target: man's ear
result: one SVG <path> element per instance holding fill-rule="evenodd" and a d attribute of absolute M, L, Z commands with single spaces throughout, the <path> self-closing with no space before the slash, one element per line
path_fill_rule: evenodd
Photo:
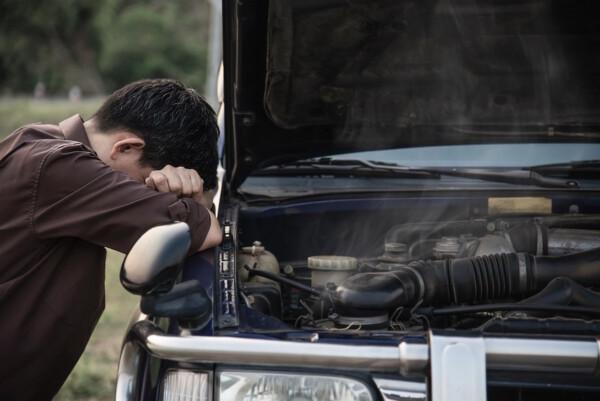
<path fill-rule="evenodd" d="M 145 145 L 144 140 L 136 136 L 132 136 L 116 141 L 112 146 L 110 154 L 110 159 L 115 160 L 120 156 L 132 156 L 136 154 L 142 155 L 141 154 Z"/>

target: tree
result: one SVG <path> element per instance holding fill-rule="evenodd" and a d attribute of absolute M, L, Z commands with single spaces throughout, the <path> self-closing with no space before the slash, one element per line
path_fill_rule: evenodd
<path fill-rule="evenodd" d="M 99 3 L 93 0 L 52 0 L 40 1 L 4 0 L 0 6 L 0 59 L 0 86 L 6 90 L 31 93 L 37 81 L 43 81 L 50 91 L 56 91 L 77 84 L 93 91 L 102 91 L 102 85 L 94 57 L 98 42 L 95 31 L 91 25 L 94 16 L 97 11 Z"/>
<path fill-rule="evenodd" d="M 193 86 L 201 90 L 203 88 L 206 72 L 206 43 L 200 39 L 199 26 L 190 31 L 182 32 L 178 25 L 184 17 L 179 7 L 171 3 L 150 7 L 140 4 L 128 7 L 115 17 L 110 28 L 103 30 L 100 64 L 101 71 L 108 81 L 111 87 L 118 87 L 137 79 L 146 78 L 171 77 L 184 81 L 186 85 Z"/>
<path fill-rule="evenodd" d="M 202 90 L 206 72 L 205 60 L 208 25 L 208 3 L 202 0 L 156 0 L 152 1 L 126 0 L 3 0 L 0 4 L 0 92 L 19 93 L 31 93 L 37 82 L 44 82 L 49 93 L 66 93 L 71 86 L 79 85 L 85 94 L 105 93 L 133 80 L 155 77 L 168 77 L 183 80 L 186 84 Z"/>

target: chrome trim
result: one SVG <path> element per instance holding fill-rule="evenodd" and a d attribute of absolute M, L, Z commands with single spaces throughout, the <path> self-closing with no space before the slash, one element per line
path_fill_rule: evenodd
<path fill-rule="evenodd" d="M 397 372 L 402 365 L 412 370 L 424 370 L 428 361 L 427 344 L 408 344 L 404 343 L 399 346 L 346 345 L 315 342 L 301 342 L 255 339 L 249 338 L 199 336 L 181 337 L 165 335 L 157 329 L 148 324 L 136 326 L 138 334 L 150 353 L 159 358 L 187 362 L 222 363 L 234 363 L 238 365 L 256 365 L 321 367 L 356 370 Z"/>
<path fill-rule="evenodd" d="M 376 377 L 373 379 L 382 397 L 383 401 L 427 401 L 427 386 L 425 382 L 421 382 L 404 380 L 397 380 L 378 378 Z"/>
<path fill-rule="evenodd" d="M 596 340 L 597 350 L 597 355 L 598 355 L 595 368 L 594 369 L 594 374 L 598 375 L 599 373 L 600 375 L 600 339 L 597 338 Z"/>
<path fill-rule="evenodd" d="M 487 400 L 486 357 L 486 347 L 483 337 L 460 337 L 436 335 L 430 332 L 430 341 L 431 401 L 483 401 Z"/>
<path fill-rule="evenodd" d="M 115 401 L 134 401 L 137 390 L 138 376 L 142 352 L 141 348 L 136 342 L 127 342 L 122 347 L 116 382 L 115 395 Z"/>
<path fill-rule="evenodd" d="M 425 374 L 430 360 L 428 345 L 403 342 L 396 346 L 383 346 L 332 344 L 319 342 L 306 342 L 271 340 L 220 336 L 197 336 L 183 337 L 166 335 L 149 321 L 140 321 L 132 328 L 137 337 L 151 354 L 159 358 L 185 362 L 234 363 L 240 365 L 260 365 L 314 367 L 389 372 L 399 372 L 405 375 L 412 374 Z M 483 339 L 485 347 L 487 369 L 543 372 L 550 370 L 554 372 L 594 374 L 599 373 L 600 339 L 563 340 L 487 337 Z"/>
<path fill-rule="evenodd" d="M 491 338 L 485 338 L 485 344 L 488 368 L 498 370 L 529 371 L 544 372 L 548 371 L 555 372 L 573 373 L 594 374 L 598 372 L 599 349 L 598 340 L 594 341 L 559 340 L 539 339 Z"/>
<path fill-rule="evenodd" d="M 134 397 L 135 386 L 137 382 L 141 357 L 143 351 L 139 344 L 132 340 L 129 335 L 137 324 L 141 322 L 147 321 L 147 315 L 141 312 L 138 304 L 132 312 L 127 328 L 125 337 L 122 344 L 117 374 L 115 390 L 115 401 L 134 401 Z"/>
<path fill-rule="evenodd" d="M 418 344 L 403 342 L 398 345 L 399 355 L 398 366 L 401 374 L 406 376 L 417 372 L 421 372 L 425 370 L 429 363 L 429 346 L 426 344 Z"/>

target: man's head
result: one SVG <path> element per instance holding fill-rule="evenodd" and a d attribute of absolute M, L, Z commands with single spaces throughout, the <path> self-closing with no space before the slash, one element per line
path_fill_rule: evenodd
<path fill-rule="evenodd" d="M 151 170 L 161 169 L 168 164 L 196 170 L 203 177 L 205 190 L 216 188 L 216 170 L 218 162 L 217 144 L 218 130 L 215 113 L 205 100 L 192 89 L 186 88 L 178 81 L 163 79 L 136 81 L 116 91 L 109 97 L 86 125 L 90 138 L 91 145 L 98 154 L 99 158 L 116 170 L 125 172 L 133 178 L 143 182 Z"/>

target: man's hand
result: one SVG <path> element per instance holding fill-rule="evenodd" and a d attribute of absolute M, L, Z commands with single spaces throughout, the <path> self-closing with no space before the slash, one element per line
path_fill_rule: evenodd
<path fill-rule="evenodd" d="M 176 194 L 180 197 L 190 197 L 209 210 L 211 224 L 205 240 L 198 250 L 199 251 L 216 246 L 221 243 L 222 239 L 221 229 L 215 215 L 210 211 L 215 192 L 211 190 L 204 193 L 203 188 L 203 180 L 195 170 L 168 165 L 160 170 L 155 170 L 151 172 L 145 181 L 146 186 L 160 192 L 171 192 Z"/>
<path fill-rule="evenodd" d="M 204 194 L 203 187 L 203 180 L 195 170 L 181 167 L 175 167 L 168 165 L 162 169 L 152 171 L 145 181 L 146 186 L 160 192 L 171 192 L 176 194 L 180 197 L 188 197 L 193 199 L 208 209 L 212 206 L 212 190 L 208 194 Z"/>

